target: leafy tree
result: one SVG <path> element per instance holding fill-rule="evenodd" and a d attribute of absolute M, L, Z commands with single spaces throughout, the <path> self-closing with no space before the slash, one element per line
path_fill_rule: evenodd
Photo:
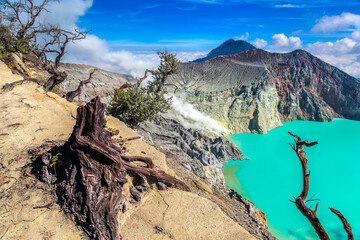
<path fill-rule="evenodd" d="M 116 117 L 133 127 L 144 121 L 158 118 L 158 113 L 165 112 L 170 108 L 171 98 L 166 98 L 165 95 L 167 92 L 165 88 L 166 84 L 166 80 L 169 75 L 179 72 L 179 61 L 177 60 L 175 55 L 170 53 L 166 50 L 157 52 L 160 59 L 160 64 L 157 70 L 146 70 L 144 77 L 140 79 L 134 84 L 124 84 L 121 88 L 115 89 L 107 112 Z M 144 88 L 140 86 L 141 82 L 146 78 L 149 71 L 155 80 L 149 82 Z"/>
<path fill-rule="evenodd" d="M 151 71 L 152 74 L 154 79 L 153 81 L 149 82 L 147 86 L 148 92 L 156 96 L 166 94 L 166 91 L 164 87 L 167 85 L 165 82 L 168 76 L 172 74 L 177 73 L 179 70 L 179 62 L 174 54 L 168 53 L 166 49 L 164 52 L 158 51 L 157 53 L 160 59 L 160 64 L 157 70 L 155 71 Z"/>

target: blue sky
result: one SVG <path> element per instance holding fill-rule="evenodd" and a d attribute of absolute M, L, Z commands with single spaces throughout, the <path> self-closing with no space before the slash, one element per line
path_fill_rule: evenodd
<path fill-rule="evenodd" d="M 176 53 L 180 61 L 189 61 L 203 56 L 229 38 L 240 39 L 250 42 L 257 47 L 273 52 L 287 52 L 297 49 L 304 49 L 325 61 L 336 66 L 355 77 L 360 77 L 360 0 L 349 0 L 337 1 L 323 0 L 303 1 L 291 0 L 287 1 L 245 0 L 145 0 L 138 1 L 109 0 L 62 0 L 58 2 L 51 2 L 50 12 L 43 18 L 52 23 L 68 29 L 78 27 L 91 30 L 87 39 L 71 44 L 64 61 L 94 65 L 110 71 L 129 73 L 135 76 L 141 76 L 146 68 L 156 67 L 157 61 L 156 51 L 166 49 Z"/>
<path fill-rule="evenodd" d="M 124 49 L 132 51 L 141 50 L 155 50 L 166 47 L 171 50 L 182 51 L 202 51 L 212 49 L 222 42 L 230 38 L 249 35 L 248 42 L 260 37 L 270 42 L 273 35 L 277 33 L 283 33 L 288 36 L 299 36 L 304 44 L 319 41 L 332 41 L 346 36 L 346 32 L 318 33 L 311 30 L 318 20 L 326 15 L 330 16 L 339 15 L 344 12 L 360 13 L 360 1 L 280 1 L 253 1 L 219 0 L 178 0 L 168 1 L 164 0 L 120 1 L 103 0 L 101 1 L 95 0 L 92 6 L 80 20 L 79 25 L 87 29 L 92 28 L 92 33 L 108 41 L 114 49 Z"/>

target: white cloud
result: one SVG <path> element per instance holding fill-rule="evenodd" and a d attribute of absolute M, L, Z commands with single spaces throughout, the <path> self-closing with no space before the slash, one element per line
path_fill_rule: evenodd
<path fill-rule="evenodd" d="M 195 52 L 177 52 L 175 53 L 178 60 L 182 62 L 187 62 L 195 60 L 207 56 L 208 52 L 197 51 Z"/>
<path fill-rule="evenodd" d="M 339 68 L 351 75 L 359 78 L 360 76 L 360 62 L 358 61 L 353 61 L 352 63 L 348 64 L 341 64 L 340 62 L 339 67 Z"/>
<path fill-rule="evenodd" d="M 254 45 L 258 48 L 264 48 L 268 44 L 266 40 L 259 38 L 257 38 L 251 42 L 253 45 Z"/>
<path fill-rule="evenodd" d="M 287 37 L 285 34 L 281 33 L 279 34 L 274 34 L 272 38 L 272 43 L 270 47 L 273 49 L 289 49 L 287 50 L 293 49 L 297 49 L 302 47 L 302 42 L 299 37 L 292 37 L 294 36 Z"/>
<path fill-rule="evenodd" d="M 64 57 L 65 62 L 81 63 L 95 66 L 109 71 L 123 73 L 127 73 L 137 77 L 143 76 L 146 69 L 153 69 L 158 65 L 159 61 L 156 53 L 144 53 L 146 54 L 139 53 L 135 54 L 128 51 L 111 51 L 106 41 L 94 35 L 88 35 L 86 39 L 75 42 L 70 44 L 68 50 L 69 54 Z"/>
<path fill-rule="evenodd" d="M 105 70 L 113 72 L 124 73 L 130 74 L 135 77 L 139 77 L 143 76 L 146 69 L 153 69 L 157 67 L 159 63 L 158 57 L 155 51 L 137 52 L 132 52 L 123 50 L 119 51 L 112 51 L 108 42 L 94 35 L 88 35 L 86 39 L 70 43 L 68 49 L 68 54 L 63 57 L 64 62 L 78 63 L 96 66 Z M 174 53 L 179 61 L 184 62 L 192 61 L 199 58 L 206 56 L 208 52 L 171 52 Z"/>
<path fill-rule="evenodd" d="M 108 43 L 104 40 L 94 35 L 89 34 L 86 39 L 68 43 L 67 54 L 61 59 L 65 62 L 79 63 L 91 65 L 102 68 L 109 71 L 116 72 L 128 73 L 136 77 L 143 76 L 145 69 L 150 68 L 155 68 L 158 64 L 158 58 L 156 53 L 144 54 L 136 54 L 126 51 L 111 51 Z M 40 16 L 40 21 L 43 23 L 48 23 L 53 24 L 70 31 L 77 27 L 77 23 L 80 17 L 84 15 L 91 7 L 93 3 L 93 0 L 63 0 L 59 2 L 55 1 L 50 2 L 47 7 L 48 11 Z"/>
<path fill-rule="evenodd" d="M 61 1 L 54 1 L 50 2 L 47 6 L 48 12 L 44 12 L 41 16 L 41 21 L 57 25 L 64 29 L 69 30 L 73 30 L 80 17 L 84 15 L 88 9 L 92 6 L 94 0 L 63 0 Z"/>
<path fill-rule="evenodd" d="M 305 49 L 321 59 L 337 67 L 351 75 L 356 77 L 360 77 L 360 64 L 359 60 L 360 54 L 360 43 L 352 39 L 348 38 L 344 38 L 333 42 L 318 42 L 311 44 L 306 44 Z"/>
<path fill-rule="evenodd" d="M 351 37 L 353 39 L 360 42 L 360 30 L 355 30 L 357 31 L 352 32 Z"/>
<path fill-rule="evenodd" d="M 312 31 L 317 32 L 324 32 L 324 33 L 337 31 L 346 30 L 350 27 L 354 27 L 358 29 L 360 28 L 360 15 L 345 12 L 340 15 L 336 16 L 325 16 L 321 18 L 318 22 L 312 29 Z"/>
<path fill-rule="evenodd" d="M 340 15 L 334 16 L 325 16 L 319 20 L 317 24 L 312 29 L 312 31 L 325 33 L 332 32 L 342 31 L 351 29 L 352 33 L 346 37 L 332 42 L 320 42 L 320 41 L 306 45 L 305 49 L 321 59 L 356 77 L 360 77 L 360 15 L 345 12 Z"/>
<path fill-rule="evenodd" d="M 246 34 L 240 36 L 236 36 L 234 37 L 236 41 L 237 40 L 248 40 L 249 36 L 249 35 L 248 31 Z"/>
<path fill-rule="evenodd" d="M 344 38 L 333 42 L 316 42 L 312 44 L 308 44 L 305 48 L 314 54 L 315 54 L 322 55 L 320 54 L 335 55 L 340 56 L 352 54 L 360 54 L 360 47 L 359 43 L 352 39 L 348 38 Z"/>
<path fill-rule="evenodd" d="M 305 6 L 303 5 L 288 4 L 283 4 L 279 5 L 276 5 L 273 7 L 278 8 L 302 8 Z"/>

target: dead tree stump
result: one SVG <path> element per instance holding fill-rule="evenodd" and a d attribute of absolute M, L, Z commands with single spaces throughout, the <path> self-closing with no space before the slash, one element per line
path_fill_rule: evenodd
<path fill-rule="evenodd" d="M 36 166 L 37 172 L 42 180 L 55 184 L 59 200 L 75 217 L 76 221 L 81 225 L 91 238 L 104 240 L 111 239 L 116 240 L 120 238 L 120 233 L 117 218 L 118 211 L 127 207 L 122 204 L 122 189 L 127 180 L 127 174 L 133 175 L 134 179 L 131 188 L 131 194 L 137 202 L 141 199 L 139 192 L 145 191 L 150 187 L 146 184 L 148 180 L 164 183 L 169 186 L 173 186 L 186 191 L 190 191 L 189 187 L 183 182 L 159 170 L 155 170 L 152 159 L 138 156 L 126 156 L 123 152 L 121 147 L 115 145 L 111 138 L 111 133 L 104 129 L 106 123 L 104 111 L 106 106 L 100 102 L 100 98 L 96 97 L 87 104 L 78 108 L 76 123 L 72 134 L 64 145 L 55 147 L 48 153 L 42 156 Z M 144 162 L 146 166 L 135 165 L 134 161 Z"/>

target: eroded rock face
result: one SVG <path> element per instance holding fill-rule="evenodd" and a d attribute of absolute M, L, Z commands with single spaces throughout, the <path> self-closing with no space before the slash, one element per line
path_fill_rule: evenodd
<path fill-rule="evenodd" d="M 171 151 L 179 157 L 184 165 L 199 177 L 208 180 L 211 184 L 215 183 L 225 185 L 224 178 L 221 169 L 223 166 L 223 162 L 230 160 L 240 160 L 242 156 L 241 151 L 225 138 L 221 137 L 211 138 L 195 130 L 185 128 L 179 123 L 173 120 L 162 118 L 156 121 L 142 123 L 138 129 L 141 134 L 157 146 L 167 151 Z"/>
<path fill-rule="evenodd" d="M 169 90 L 174 92 L 179 97 L 191 103 L 200 111 L 212 117 L 234 133 L 247 132 L 265 133 L 269 130 L 281 126 L 281 121 L 302 120 L 331 121 L 335 117 L 342 117 L 350 119 L 360 120 L 360 82 L 342 71 L 322 61 L 303 50 L 297 50 L 287 54 L 271 53 L 259 49 L 255 49 L 236 54 L 217 57 L 202 63 L 183 63 L 179 73 L 170 77 L 169 81 L 177 86 L 177 91 L 173 88 Z"/>

